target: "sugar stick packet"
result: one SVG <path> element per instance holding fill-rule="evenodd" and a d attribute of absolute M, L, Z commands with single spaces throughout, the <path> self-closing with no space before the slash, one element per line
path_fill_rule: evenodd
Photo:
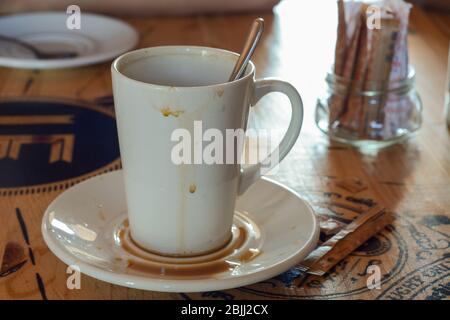
<path fill-rule="evenodd" d="M 303 272 L 310 274 L 322 276 L 338 263 L 374 235 L 378 233 L 394 220 L 391 213 L 378 205 L 375 205 L 342 229 L 336 234 L 328 240 L 320 245 L 303 260 L 298 267 Z"/>
<path fill-rule="evenodd" d="M 374 99 L 363 99 L 358 91 L 376 91 L 387 92 L 389 88 L 388 83 L 406 79 L 408 75 L 407 33 L 409 13 L 411 5 L 402 0 L 362 0 L 350 1 L 338 0 L 338 22 L 334 69 L 334 73 L 348 82 L 348 89 L 343 93 L 334 93 L 329 99 L 329 126 L 347 130 L 361 138 L 378 139 L 383 139 L 395 134 L 397 128 L 404 126 L 409 117 L 413 105 L 405 99 L 400 100 L 383 94 L 374 106 Z M 386 87 L 380 87 L 379 83 L 385 83 Z M 377 83 L 378 87 L 373 87 L 373 83 Z M 374 19 L 380 20 L 373 24 Z"/>

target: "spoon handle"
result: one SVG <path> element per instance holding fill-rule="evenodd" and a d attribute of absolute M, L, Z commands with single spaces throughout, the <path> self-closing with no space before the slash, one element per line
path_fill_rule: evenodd
<path fill-rule="evenodd" d="M 30 51 L 37 57 L 39 56 L 40 52 L 33 46 L 17 38 L 10 37 L 2 35 L 0 35 L 0 40 L 10 42 L 18 45 Z"/>
<path fill-rule="evenodd" d="M 244 73 L 248 63 L 253 53 L 262 34 L 264 25 L 264 21 L 261 17 L 254 20 L 241 53 L 230 76 L 229 80 L 230 82 L 235 80 L 241 78 Z"/>
<path fill-rule="evenodd" d="M 26 49 L 32 53 L 37 59 L 62 59 L 73 58 L 77 56 L 78 55 L 76 52 L 72 51 L 66 51 L 47 53 L 40 50 L 33 45 L 25 41 L 23 41 L 17 38 L 7 36 L 0 34 L 0 41 L 4 41 L 16 44 Z"/>

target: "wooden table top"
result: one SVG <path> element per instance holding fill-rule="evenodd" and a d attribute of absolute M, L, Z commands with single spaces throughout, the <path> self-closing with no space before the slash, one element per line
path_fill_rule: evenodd
<path fill-rule="evenodd" d="M 39 118 L 26 108 L 21 108 L 20 115 L 29 114 L 20 121 L 6 104 L 0 104 L 0 113 L 8 121 L 18 121 L 17 126 L 0 126 L 0 253 L 0 265 L 15 252 L 23 252 L 23 259 L 13 268 L 3 267 L 0 276 L 0 299 L 9 299 L 240 299 L 290 298 L 302 299 L 448 299 L 450 295 L 450 135 L 444 120 L 444 98 L 450 31 L 450 16 L 414 8 L 410 20 L 409 45 L 410 60 L 417 73 L 417 87 L 423 101 L 423 124 L 417 135 L 400 144 L 377 152 L 361 153 L 347 146 L 332 144 L 314 125 L 315 100 L 324 90 L 324 77 L 332 61 L 336 23 L 336 11 L 333 1 L 328 6 L 319 1 L 308 1 L 307 5 L 294 0 L 286 0 L 271 13 L 261 14 L 266 21 L 265 33 L 253 59 L 257 68 L 257 77 L 276 76 L 292 82 L 302 95 L 306 113 L 301 137 L 274 178 L 297 191 L 312 204 L 318 214 L 332 214 L 344 216 L 356 210 L 365 209 L 369 203 L 378 202 L 396 214 L 395 222 L 337 265 L 324 277 L 299 277 L 299 271 L 295 268 L 269 281 L 237 289 L 217 292 L 174 294 L 148 292 L 116 286 L 82 275 L 80 290 L 68 290 L 66 266 L 51 253 L 43 242 L 40 230 L 42 215 L 51 200 L 73 183 L 97 173 L 118 168 L 118 151 L 103 158 L 100 138 L 109 128 L 107 123 L 99 129 L 87 126 L 78 129 L 77 139 L 91 139 L 94 146 L 100 148 L 97 153 L 85 149 L 85 168 L 76 161 L 76 151 L 66 153 L 61 140 L 47 141 L 48 171 L 37 173 L 29 169 L 41 154 L 31 145 L 20 152 L 4 149 L 14 135 L 21 134 L 22 144 L 40 141 L 41 132 L 21 132 L 25 120 L 45 125 L 49 121 L 64 121 L 59 118 Z M 53 98 L 69 99 L 88 104 L 92 114 L 112 115 L 110 62 L 86 67 L 52 71 L 24 70 L 0 68 L 0 101 L 21 98 Z M 123 18 L 140 31 L 139 47 L 175 44 L 187 44 L 219 47 L 239 52 L 246 30 L 257 14 L 242 15 L 153 18 Z M 289 119 L 289 107 L 283 97 L 273 93 L 252 110 L 250 126 L 265 128 L 285 128 Z M 335 182 L 348 177 L 357 177 L 369 185 L 366 190 L 353 194 L 338 187 Z M 382 273 L 381 289 L 369 290 L 366 285 L 368 276 L 366 270 L 369 265 L 378 265 Z M 340 206 L 332 204 L 333 197 L 340 197 Z M 43 108 L 56 116 L 58 111 Z M 68 105 L 60 105 L 62 111 Z M 35 185 L 22 185 L 27 182 Z"/>

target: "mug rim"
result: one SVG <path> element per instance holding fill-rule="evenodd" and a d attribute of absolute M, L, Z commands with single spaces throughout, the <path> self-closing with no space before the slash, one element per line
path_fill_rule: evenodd
<path fill-rule="evenodd" d="M 233 56 L 238 58 L 239 54 L 228 50 L 203 46 L 179 45 L 170 45 L 166 46 L 158 46 L 142 48 L 130 51 L 123 54 L 118 57 L 112 62 L 111 71 L 115 74 L 125 79 L 134 83 L 158 89 L 170 89 L 185 90 L 202 89 L 215 88 L 232 85 L 236 85 L 247 80 L 249 77 L 253 78 L 255 73 L 255 64 L 250 60 L 247 67 L 250 67 L 250 71 L 244 76 L 236 80 L 229 82 L 223 82 L 215 84 L 199 86 L 175 86 L 155 84 L 134 79 L 123 73 L 120 69 L 120 63 L 128 57 L 133 56 L 141 56 L 141 58 L 147 57 L 152 55 L 159 56 L 166 54 L 170 52 L 182 54 L 191 50 L 201 54 L 205 51 L 217 53 L 223 56 Z M 140 59 L 136 59 L 135 61 Z"/>

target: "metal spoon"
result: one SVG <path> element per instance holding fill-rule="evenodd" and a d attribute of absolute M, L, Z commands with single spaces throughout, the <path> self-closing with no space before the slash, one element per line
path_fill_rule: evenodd
<path fill-rule="evenodd" d="M 19 39 L 6 36 L 2 35 L 0 35 L 0 40 L 6 41 L 19 45 L 33 53 L 34 56 L 39 59 L 64 59 L 73 58 L 77 56 L 79 54 L 76 52 L 71 51 L 51 52 L 44 52 L 32 45 Z"/>
<path fill-rule="evenodd" d="M 236 80 L 242 77 L 249 61 L 261 37 L 263 31 L 264 25 L 264 21 L 261 17 L 254 20 L 252 25 L 243 48 L 234 68 L 229 78 L 229 82 Z"/>

